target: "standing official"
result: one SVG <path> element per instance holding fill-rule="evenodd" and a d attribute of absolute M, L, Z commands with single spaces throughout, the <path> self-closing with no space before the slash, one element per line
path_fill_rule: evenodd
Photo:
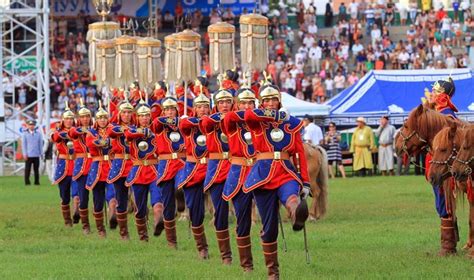
<path fill-rule="evenodd" d="M 380 125 L 378 129 L 373 133 L 378 137 L 379 141 L 378 158 L 378 167 L 381 171 L 382 175 L 387 175 L 389 174 L 393 176 L 395 175 L 394 170 L 394 158 L 393 143 L 396 131 L 395 127 L 389 123 L 389 116 L 383 116 L 380 121 Z"/>
<path fill-rule="evenodd" d="M 365 177 L 368 169 L 370 175 L 373 167 L 372 156 L 372 152 L 375 148 L 375 144 L 374 135 L 371 128 L 366 125 L 365 117 L 358 117 L 356 121 L 357 121 L 357 127 L 352 135 L 352 139 L 350 148 L 350 152 L 353 153 L 353 168 L 356 173 L 360 176 Z"/>
<path fill-rule="evenodd" d="M 22 150 L 23 156 L 25 160 L 25 177 L 24 175 L 25 185 L 31 185 L 30 179 L 31 167 L 33 164 L 34 176 L 34 185 L 40 185 L 39 176 L 39 170 L 40 158 L 42 155 L 43 142 L 43 137 L 41 133 L 36 129 L 36 122 L 33 120 L 27 120 L 27 131 L 23 132 L 22 139 Z"/>
<path fill-rule="evenodd" d="M 230 92 L 222 88 L 220 88 L 214 97 L 216 104 L 216 108 L 217 112 L 209 116 L 203 116 L 201 122 L 201 129 L 206 135 L 206 142 L 209 153 L 209 159 L 204 186 L 204 192 L 209 190 L 215 211 L 214 216 L 214 224 L 216 231 L 218 244 L 223 264 L 230 265 L 232 262 L 232 257 L 230 243 L 230 239 L 228 227 L 228 219 L 229 209 L 228 202 L 224 200 L 222 196 L 225 182 L 229 174 L 230 165 L 228 140 L 227 136 L 223 133 L 222 124 L 225 114 L 231 111 L 233 104 L 233 97 Z"/>
<path fill-rule="evenodd" d="M 278 234 L 279 202 L 286 207 L 292 220 L 293 230 L 298 231 L 303 229 L 305 222 L 309 215 L 307 205 L 301 203 L 300 192 L 305 199 L 309 192 L 309 179 L 301 132 L 304 124 L 298 119 L 289 115 L 286 111 L 281 109 L 281 95 L 278 88 L 268 81 L 260 88 L 259 96 L 263 109 L 246 110 L 245 115 L 245 120 L 252 134 L 252 141 L 257 152 L 256 161 L 249 174 L 242 189 L 246 194 L 252 191 L 262 220 L 261 240 L 269 279 L 279 279 L 278 249 L 277 240 Z"/>
<path fill-rule="evenodd" d="M 227 135 L 231 154 L 231 166 L 229 174 L 224 186 L 223 196 L 224 200 L 228 201 L 232 200 L 235 210 L 237 221 L 237 226 L 236 230 L 237 236 L 237 244 L 239 252 L 241 266 L 245 272 L 249 272 L 253 270 L 253 260 L 251 248 L 251 240 L 250 233 L 252 218 L 252 201 L 253 195 L 251 192 L 247 193 L 242 192 L 242 187 L 254 162 L 255 153 L 250 132 L 248 127 L 244 120 L 244 115 L 246 110 L 253 110 L 255 107 L 255 94 L 250 88 L 242 87 L 237 93 L 238 107 L 238 111 L 231 111 L 225 115 L 223 125 L 223 132 Z"/>

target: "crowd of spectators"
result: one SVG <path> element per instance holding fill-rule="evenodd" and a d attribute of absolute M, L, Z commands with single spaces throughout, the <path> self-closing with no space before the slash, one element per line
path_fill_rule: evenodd
<path fill-rule="evenodd" d="M 313 5 L 305 6 L 302 2 L 298 5 L 296 15 L 298 28 L 290 28 L 289 23 L 288 10 L 285 6 L 278 10 L 269 11 L 268 6 L 262 6 L 262 12 L 270 18 L 269 33 L 269 63 L 266 70 L 283 91 L 304 100 L 322 103 L 355 83 L 368 71 L 375 69 L 431 69 L 468 67 L 474 58 L 474 50 L 470 49 L 474 27 L 474 23 L 468 2 L 462 1 L 450 18 L 444 8 L 422 11 L 416 1 L 411 1 L 409 7 L 396 5 L 390 0 L 379 0 L 370 2 L 353 0 L 348 4 L 343 2 L 337 8 L 330 3 L 326 6 L 324 22 L 318 22 L 317 11 Z M 96 108 L 100 97 L 96 85 L 95 77 L 89 76 L 87 45 L 85 37 L 90 19 L 83 15 L 73 20 L 57 19 L 51 21 L 52 42 L 50 86 L 53 115 L 57 117 L 64 108 L 66 100 L 73 109 L 77 107 L 81 98 L 89 108 Z M 184 15 L 182 7 L 177 6 L 173 16 L 169 11 L 157 11 L 157 27 L 170 33 L 187 25 L 203 35 L 203 69 L 210 73 L 208 50 L 209 38 L 206 32 L 206 22 L 212 23 L 223 21 L 238 25 L 238 17 L 229 8 L 222 11 L 213 10 L 207 18 L 199 10 L 188 16 Z M 14 95 L 17 108 L 23 108 L 36 99 L 36 93 L 28 83 L 14 80 L 3 73 L 3 81 L 6 97 L 10 98 Z M 407 26 L 406 34 L 392 34 L 392 26 L 399 23 Z M 35 76 L 31 75 L 29 83 L 34 83 Z"/>

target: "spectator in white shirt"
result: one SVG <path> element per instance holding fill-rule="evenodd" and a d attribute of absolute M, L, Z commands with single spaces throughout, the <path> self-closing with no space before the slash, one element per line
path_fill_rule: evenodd
<path fill-rule="evenodd" d="M 309 53 L 309 57 L 311 61 L 311 68 L 313 73 L 315 73 L 315 71 L 320 72 L 320 63 L 322 56 L 322 49 L 315 43 L 312 44 L 314 45 L 310 48 Z"/>
<path fill-rule="evenodd" d="M 349 10 L 351 18 L 352 19 L 357 19 L 358 13 L 359 4 L 354 1 L 356 0 L 352 0 L 352 1 L 349 5 Z"/>
<path fill-rule="evenodd" d="M 290 76 L 291 77 L 286 78 L 285 82 L 284 87 L 290 95 L 295 96 L 296 85 L 296 81 L 295 78 Z"/>
<path fill-rule="evenodd" d="M 402 69 L 408 69 L 408 65 L 410 56 L 406 50 L 407 49 L 403 49 L 398 56 L 398 60 L 400 64 Z"/>
<path fill-rule="evenodd" d="M 358 41 L 352 46 L 352 54 L 355 58 L 356 57 L 358 53 L 364 49 L 363 45 Z"/>
<path fill-rule="evenodd" d="M 328 73 L 325 80 L 324 81 L 325 86 L 326 90 L 326 95 L 328 99 L 331 98 L 332 98 L 334 91 L 334 81 L 331 77 L 330 73 Z"/>
<path fill-rule="evenodd" d="M 314 37 L 310 34 L 306 34 L 306 35 L 303 40 L 303 45 L 308 49 L 312 46 L 315 41 Z"/>
<path fill-rule="evenodd" d="M 304 131 L 303 138 L 304 141 L 314 145 L 319 145 L 322 140 L 324 139 L 321 128 L 315 124 L 312 116 L 306 115 L 303 120 L 304 127 Z"/>
<path fill-rule="evenodd" d="M 312 35 L 316 35 L 318 31 L 318 28 L 315 22 L 313 20 L 313 23 L 312 21 L 308 27 L 308 33 Z"/>
<path fill-rule="evenodd" d="M 443 36 L 444 41 L 445 40 L 449 38 L 451 38 L 451 26 L 452 22 L 448 15 L 445 15 L 443 19 L 442 19 L 440 23 L 441 27 L 440 30 Z"/>
<path fill-rule="evenodd" d="M 446 63 L 446 68 L 449 69 L 453 69 L 457 67 L 457 61 L 455 57 L 453 56 L 451 51 L 449 51 L 447 52 Z"/>
<path fill-rule="evenodd" d="M 434 60 L 439 60 L 443 59 L 442 56 L 443 47 L 435 40 L 434 43 L 433 47 L 432 45 L 432 50 L 434 58 Z"/>
<path fill-rule="evenodd" d="M 335 89 L 336 87 L 336 92 L 339 93 L 343 91 L 345 87 L 346 78 L 342 75 L 341 71 L 338 71 L 337 74 L 334 79 Z"/>
<path fill-rule="evenodd" d="M 372 29 L 371 34 L 372 45 L 375 49 L 376 47 L 376 45 L 377 41 L 381 40 L 381 30 L 376 26 L 378 25 L 374 24 Z"/>

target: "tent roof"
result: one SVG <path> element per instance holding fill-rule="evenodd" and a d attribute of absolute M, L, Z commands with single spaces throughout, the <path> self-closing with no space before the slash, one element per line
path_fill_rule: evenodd
<path fill-rule="evenodd" d="M 306 115 L 317 116 L 325 116 L 329 115 L 329 106 L 327 105 L 318 104 L 305 101 L 292 96 L 287 93 L 282 93 L 282 103 L 284 107 L 288 110 L 290 114 L 297 117 L 301 117 Z"/>
<path fill-rule="evenodd" d="M 427 88 L 431 90 L 432 84 L 436 81 L 451 76 L 455 82 L 456 90 L 453 100 L 461 114 L 474 115 L 474 79 L 470 69 L 445 69 L 441 70 L 379 70 L 371 71 L 364 76 L 357 84 L 348 88 L 327 102 L 326 104 L 331 106 L 330 114 L 331 118 L 343 117 L 348 118 L 359 116 L 378 116 L 382 115 L 405 116 L 414 108 L 421 103 L 421 98 L 424 97 L 424 89 Z"/>

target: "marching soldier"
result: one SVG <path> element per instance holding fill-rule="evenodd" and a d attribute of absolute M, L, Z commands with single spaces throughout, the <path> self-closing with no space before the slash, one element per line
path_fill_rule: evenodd
<path fill-rule="evenodd" d="M 106 194 L 106 180 L 110 170 L 110 163 L 109 152 L 111 147 L 110 144 L 110 140 L 107 136 L 106 130 L 109 123 L 109 119 L 108 112 L 103 109 L 99 102 L 99 108 L 95 116 L 95 125 L 88 131 L 86 138 L 86 143 L 92 160 L 91 167 L 89 171 L 86 183 L 86 187 L 88 190 L 93 192 L 94 212 L 93 214 L 95 219 L 97 229 L 99 237 L 106 237 L 106 232 L 104 224 L 104 212 L 103 212 Z"/>
<path fill-rule="evenodd" d="M 61 200 L 61 209 L 65 225 L 65 226 L 72 227 L 73 222 L 71 218 L 70 204 L 71 190 L 71 182 L 74 165 L 74 154 L 73 143 L 69 137 L 69 130 L 73 127 L 75 115 L 70 109 L 67 103 L 66 104 L 65 110 L 62 115 L 62 119 L 58 124 L 54 132 L 51 137 L 52 141 L 55 143 L 57 152 L 57 161 L 53 184 L 58 184 Z"/>
<path fill-rule="evenodd" d="M 107 129 L 107 136 L 111 138 L 112 152 L 113 156 L 112 165 L 107 179 L 107 183 L 113 183 L 117 202 L 117 221 L 119 225 L 120 236 L 122 240 L 128 240 L 129 236 L 127 223 L 128 189 L 125 184 L 126 178 L 132 167 L 132 162 L 130 159 L 130 149 L 129 144 L 125 137 L 124 132 L 130 128 L 132 124 L 133 112 L 133 106 L 128 102 L 127 98 L 118 105 L 119 110 L 116 118 L 116 122 L 109 125 Z"/>
<path fill-rule="evenodd" d="M 156 158 L 157 144 L 156 139 L 150 128 L 151 122 L 151 111 L 149 106 L 141 100 L 136 110 L 137 118 L 137 126 L 132 126 L 125 130 L 125 135 L 130 144 L 130 152 L 133 166 L 128 175 L 126 181 L 126 186 L 132 187 L 136 205 L 135 220 L 140 241 L 148 242 L 147 223 L 146 217 L 147 211 L 147 199 L 150 186 L 156 179 L 158 174 L 157 167 L 157 156 Z"/>
<path fill-rule="evenodd" d="M 261 236 L 264 255 L 268 273 L 269 279 L 279 279 L 278 248 L 277 243 L 278 231 L 279 201 L 286 207 L 292 219 L 293 229 L 297 231 L 302 229 L 308 216 L 308 209 L 305 203 L 300 204 L 300 192 L 305 198 L 309 193 L 309 179 L 301 134 L 303 122 L 289 115 L 281 106 L 281 95 L 278 88 L 267 81 L 260 89 L 259 100 L 262 105 L 263 109 L 246 110 L 245 115 L 245 120 L 252 134 L 252 141 L 257 152 L 256 161 L 249 174 L 243 186 L 243 191 L 247 193 L 252 191 L 260 214 L 262 218 L 263 228 Z"/>
<path fill-rule="evenodd" d="M 159 161 L 158 170 L 157 184 L 161 189 L 162 193 L 164 225 L 168 245 L 173 248 L 177 248 L 176 229 L 176 218 L 175 178 L 178 172 L 184 165 L 184 160 L 186 156 L 184 152 L 184 140 L 179 130 L 178 108 L 178 104 L 176 99 L 172 97 L 166 97 L 162 102 L 163 116 L 154 120 L 151 129 L 156 135 L 158 146 Z"/>
<path fill-rule="evenodd" d="M 90 234 L 90 227 L 88 213 L 89 191 L 86 187 L 86 182 L 91 163 L 89 152 L 86 143 L 86 136 L 90 129 L 92 124 L 92 114 L 90 110 L 85 107 L 81 98 L 81 107 L 78 112 L 79 121 L 77 127 L 72 127 L 69 131 L 69 136 L 73 141 L 75 154 L 74 169 L 72 180 L 76 182 L 78 188 L 80 201 L 79 208 L 79 212 L 84 234 Z"/>
<path fill-rule="evenodd" d="M 228 227 L 228 212 L 229 214 L 228 202 L 223 199 L 222 195 L 225 181 L 230 169 L 228 140 L 227 136 L 223 133 L 222 124 L 225 114 L 231 111 L 233 104 L 233 97 L 231 93 L 221 87 L 214 97 L 216 106 L 215 108 L 217 112 L 209 116 L 203 116 L 201 120 L 201 129 L 206 135 L 206 142 L 209 153 L 209 158 L 204 187 L 204 191 L 209 191 L 211 196 L 215 211 L 214 216 L 214 222 L 218 244 L 223 264 L 230 265 L 232 261 L 229 232 Z"/>
<path fill-rule="evenodd" d="M 179 125 L 181 132 L 185 139 L 186 149 L 186 162 L 184 167 L 178 174 L 178 188 L 183 188 L 184 191 L 186 204 L 189 210 L 192 229 L 198 252 L 201 259 L 208 259 L 208 247 L 203 224 L 205 213 L 205 207 L 203 186 L 206 175 L 207 165 L 207 158 L 208 153 L 206 145 L 206 137 L 202 132 L 199 126 L 200 119 L 204 116 L 210 115 L 210 100 L 203 94 L 199 94 L 194 100 L 193 108 L 195 117 L 182 117 Z"/>
<path fill-rule="evenodd" d="M 228 137 L 229 147 L 232 155 L 230 172 L 225 184 L 223 194 L 223 198 L 227 201 L 232 200 L 233 202 L 237 219 L 237 242 L 240 258 L 240 263 L 245 272 L 249 272 L 253 270 L 253 261 L 251 249 L 251 239 L 250 235 L 252 208 L 252 193 L 243 193 L 242 187 L 254 161 L 255 154 L 250 133 L 244 119 L 245 110 L 253 110 L 255 107 L 255 95 L 250 88 L 242 87 L 238 92 L 238 111 L 231 111 L 225 115 L 223 124 L 224 132 Z"/>

